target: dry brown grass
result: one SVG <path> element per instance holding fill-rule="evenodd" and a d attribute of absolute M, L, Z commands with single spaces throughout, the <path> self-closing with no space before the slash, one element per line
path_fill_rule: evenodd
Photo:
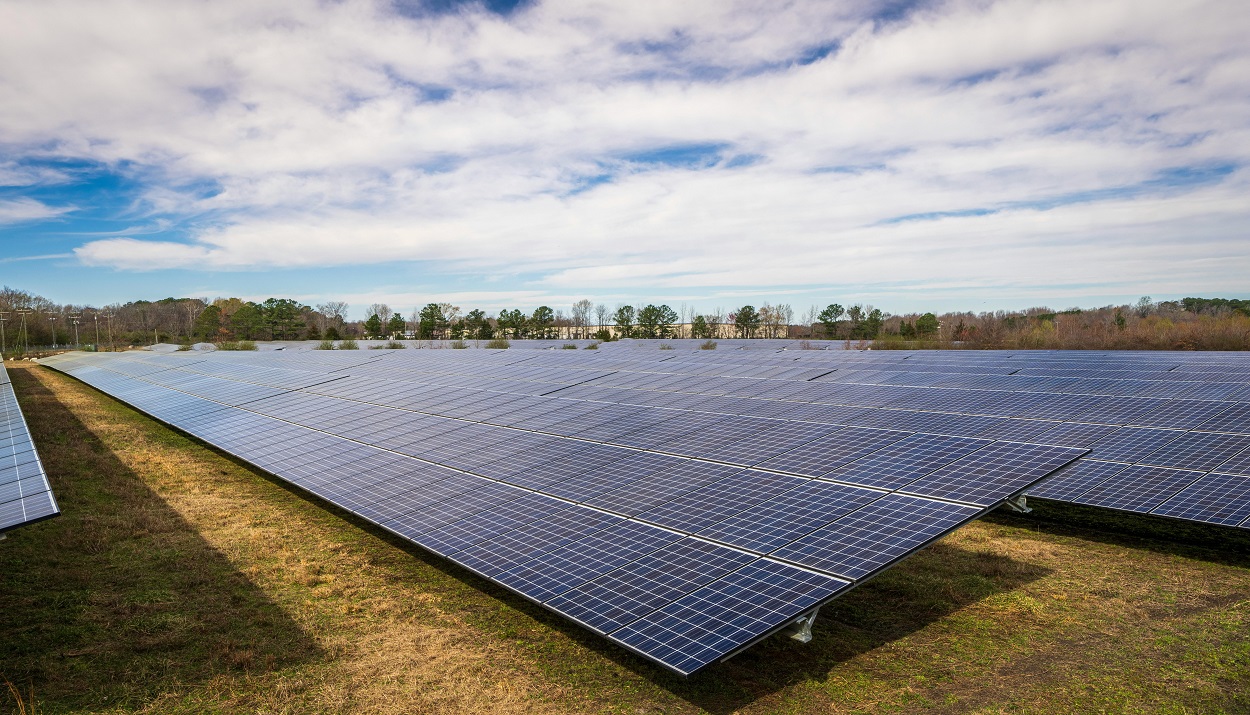
<path fill-rule="evenodd" d="M 1250 711 L 1250 571 L 1244 556 L 1077 528 L 995 518 L 970 525 L 823 609 L 810 645 L 773 638 L 689 681 L 680 680 L 476 577 L 185 438 L 59 373 L 23 365 L 12 375 L 65 515 L 13 533 L 0 549 L 0 673 L 34 696 L 40 712 L 455 713 L 499 712 L 742 713 L 981 712 L 1235 713 Z"/>
<path fill-rule="evenodd" d="M 109 699 L 137 712 L 195 711 L 211 703 L 213 710 L 245 712 L 368 712 L 373 713 L 568 712 L 551 699 L 559 691 L 494 639 L 440 606 L 441 599 L 427 590 L 428 572 L 444 577 L 378 537 L 360 532 L 328 513 L 204 447 L 166 431 L 82 385 L 48 370 L 18 369 L 13 377 L 22 384 L 23 403 L 65 512 L 53 537 L 60 552 L 88 555 L 84 570 L 145 553 L 168 555 L 180 577 L 180 584 L 136 584 L 128 577 L 116 582 L 89 572 L 72 575 L 85 589 L 87 618 L 111 633 L 109 638 L 33 655 L 18 679 L 39 681 L 36 691 L 42 701 L 106 705 Z M 87 682 L 70 676 L 56 660 L 90 658 L 100 669 L 86 669 L 91 676 L 125 680 L 140 672 L 148 683 Z M 188 604 L 196 588 L 205 589 L 217 607 Z M 194 655 L 203 662 L 137 663 L 163 651 L 155 660 Z M 92 500 L 111 506 L 102 512 L 80 511 Z M 242 619 L 259 619 L 270 631 L 259 633 Z M 74 483 L 89 474 L 93 484 Z"/>

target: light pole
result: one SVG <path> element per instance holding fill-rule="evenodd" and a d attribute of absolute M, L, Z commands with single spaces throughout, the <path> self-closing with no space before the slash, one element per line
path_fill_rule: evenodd
<path fill-rule="evenodd" d="M 49 320 L 52 324 L 52 347 L 55 348 L 57 347 L 57 336 L 56 332 L 55 323 L 57 316 L 49 316 Z"/>
<path fill-rule="evenodd" d="M 79 333 L 78 328 L 80 322 L 81 314 L 77 315 L 70 315 L 69 317 L 72 321 L 74 327 L 75 341 L 75 346 L 76 348 L 80 347 Z"/>

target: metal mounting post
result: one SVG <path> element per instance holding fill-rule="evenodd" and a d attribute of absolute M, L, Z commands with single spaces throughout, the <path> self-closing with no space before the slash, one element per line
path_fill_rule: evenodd
<path fill-rule="evenodd" d="M 812 640 L 811 628 L 817 616 L 820 607 L 818 607 L 796 619 L 784 632 L 792 638 L 806 644 Z"/>
<path fill-rule="evenodd" d="M 1029 513 L 1033 510 L 1027 506 L 1026 498 L 1025 495 L 1021 494 L 1013 498 L 1005 500 L 1004 503 L 1014 511 L 1021 513 Z"/>

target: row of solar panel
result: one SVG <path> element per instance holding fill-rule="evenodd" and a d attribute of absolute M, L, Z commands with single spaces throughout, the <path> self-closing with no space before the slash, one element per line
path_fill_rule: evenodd
<path fill-rule="evenodd" d="M 749 643 L 844 589 L 983 512 L 983 508 L 840 483 L 809 479 L 408 412 L 304 393 L 261 396 L 240 409 L 68 359 L 60 367 L 91 384 L 452 559 L 683 673 L 692 671 Z M 965 459 L 966 464 L 929 480 L 939 489 L 978 490 L 994 505 L 1082 451 L 975 440 L 960 444 L 928 444 L 929 459 L 914 459 L 913 474 L 939 475 L 943 466 Z M 212 390 L 204 381 L 159 372 L 146 375 L 173 385 Z M 413 451 L 421 461 L 375 447 Z M 233 403 L 243 395 L 223 386 Z M 1034 470 L 1032 479 L 1019 475 L 1026 466 Z M 881 472 L 865 463 L 864 476 Z"/>
<path fill-rule="evenodd" d="M 606 393 L 583 385 L 557 394 L 604 401 L 738 414 L 757 413 L 760 406 L 774 408 L 765 414 L 862 427 L 893 427 L 977 438 L 998 437 L 1077 447 L 1094 447 L 1090 458 L 1156 467 L 1171 467 L 1181 472 L 1134 469 L 1107 475 L 1099 489 L 1128 495 L 1098 502 L 1103 506 L 1229 525 L 1245 523 L 1247 503 L 1236 496 L 1241 483 L 1235 476 L 1244 476 L 1247 438 L 1240 435 L 1188 433 L 1183 430 L 1021 420 L 988 420 L 984 417 L 883 409 L 814 409 L 792 403 L 720 396 L 701 402 L 687 394 L 633 389 Z M 525 408 L 558 418 L 559 422 L 582 426 L 593 411 L 550 410 L 542 400 L 530 404 L 489 391 L 454 388 L 415 392 L 394 381 L 346 377 L 314 389 L 328 394 L 500 424 L 517 424 L 514 417 L 526 415 Z M 748 426 L 721 450 L 696 452 L 696 456 L 767 468 L 775 466 L 764 462 L 768 449 L 796 447 L 803 442 L 804 428 L 791 431 L 792 443 L 785 440 L 780 429 L 763 430 L 753 441 Z M 595 428 L 621 434 L 641 425 L 628 414 L 602 409 L 597 424 L 586 424 L 583 430 L 564 434 L 602 441 L 610 440 L 611 434 L 594 433 Z M 1190 402 L 1159 401 L 1172 407 L 1152 406 L 1156 419 L 1181 427 L 1209 413 Z M 1245 410 L 1236 407 L 1200 427 L 1245 431 L 1250 423 Z M 1040 485 L 1029 495 L 1065 500 L 1072 487 Z M 635 447 L 662 448 L 659 443 L 638 443 L 645 435 L 633 435 Z M 1227 487 L 1232 499 L 1220 499 L 1212 485 Z M 526 425 L 530 429 L 550 430 L 552 425 L 539 422 Z M 475 377 L 471 382 L 479 387 L 494 384 Z"/>
<path fill-rule="evenodd" d="M 58 514 L 59 510 L 5 368 L 0 362 L 0 457 L 0 532 L 52 517 Z"/>

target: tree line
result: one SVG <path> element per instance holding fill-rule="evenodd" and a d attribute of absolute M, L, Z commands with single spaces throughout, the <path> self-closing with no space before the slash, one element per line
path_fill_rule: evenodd
<path fill-rule="evenodd" d="M 310 306 L 286 297 L 255 302 L 234 298 L 168 298 L 117 303 L 101 307 L 59 304 L 30 292 L 4 287 L 0 292 L 0 349 L 10 352 L 55 346 L 90 345 L 105 349 L 165 342 L 179 343 L 272 340 L 336 340 L 364 338 L 426 340 L 556 339 L 783 338 L 805 340 L 838 340 L 887 347 L 1250 349 L 1250 300 L 1188 297 L 1178 301 L 1153 301 L 1147 296 L 1131 305 L 1057 311 L 1042 307 L 1019 311 L 890 314 L 864 304 L 812 306 L 799 317 L 789 304 L 747 304 L 728 310 L 696 311 L 687 306 L 618 304 L 612 307 L 583 298 L 566 310 L 542 304 L 532 311 L 505 308 L 492 315 L 478 308 L 465 311 L 451 303 L 429 303 L 405 315 L 380 302 L 366 307 L 364 320 L 347 320 L 349 304 L 335 300 Z"/>

